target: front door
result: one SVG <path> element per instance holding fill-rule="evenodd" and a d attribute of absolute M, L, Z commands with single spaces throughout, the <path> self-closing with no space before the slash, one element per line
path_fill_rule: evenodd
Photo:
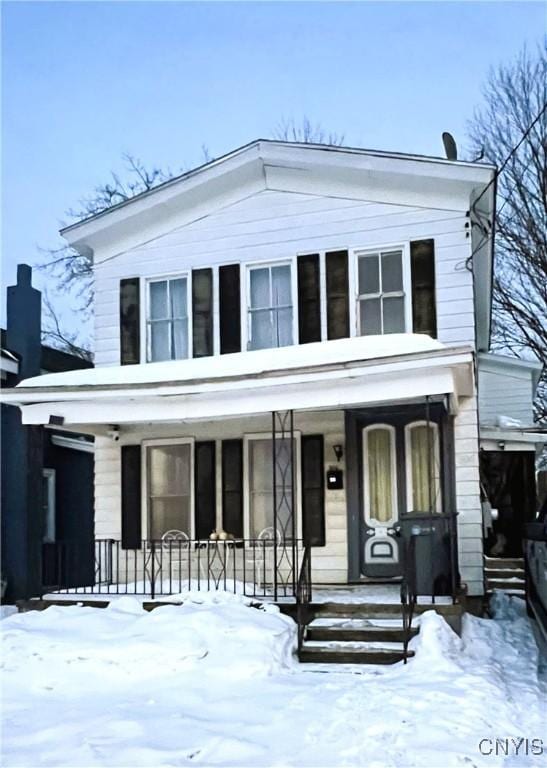
<path fill-rule="evenodd" d="M 401 557 L 399 541 L 400 528 L 398 524 L 400 511 L 399 500 L 399 484 L 398 480 L 400 459 L 397 454 L 396 426 L 378 423 L 369 425 L 361 429 L 362 455 L 362 503 L 361 570 L 362 574 L 371 577 L 387 578 L 401 575 Z"/>

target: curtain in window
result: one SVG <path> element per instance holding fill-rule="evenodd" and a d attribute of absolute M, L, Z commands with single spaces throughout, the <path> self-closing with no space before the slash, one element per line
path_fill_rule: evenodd
<path fill-rule="evenodd" d="M 287 346 L 292 344 L 292 316 L 291 273 L 290 264 L 277 266 L 252 269 L 250 273 L 250 349 L 260 349 Z"/>
<path fill-rule="evenodd" d="M 149 528 L 151 538 L 159 540 L 167 530 L 181 530 L 190 537 L 191 531 L 190 519 L 191 503 L 191 485 L 190 466 L 191 448 L 189 444 L 162 445 L 148 447 Z"/>
<path fill-rule="evenodd" d="M 411 499 L 412 507 L 410 511 L 422 512 L 439 511 L 440 492 L 439 473 L 439 454 L 436 424 L 422 424 L 408 427 L 410 436 L 409 443 L 410 454 L 412 495 Z"/>
<path fill-rule="evenodd" d="M 367 438 L 366 442 L 367 450 L 368 482 L 368 505 L 370 519 L 384 524 L 393 517 L 393 485 L 394 481 L 392 459 L 393 443 L 391 430 L 384 427 L 370 429 L 367 433 Z"/>

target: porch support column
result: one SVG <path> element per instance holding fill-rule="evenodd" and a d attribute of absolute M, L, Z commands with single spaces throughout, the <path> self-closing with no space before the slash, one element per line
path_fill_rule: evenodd
<path fill-rule="evenodd" d="M 292 410 L 272 411 L 272 472 L 273 494 L 273 539 L 274 561 L 274 599 L 277 600 L 279 594 L 286 596 L 296 594 L 297 569 L 296 556 L 296 521 L 294 511 L 295 487 L 294 438 L 294 422 Z"/>

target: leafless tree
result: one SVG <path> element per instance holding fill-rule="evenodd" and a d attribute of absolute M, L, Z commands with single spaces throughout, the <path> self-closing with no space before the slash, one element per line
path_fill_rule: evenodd
<path fill-rule="evenodd" d="M 477 110 L 469 126 L 469 137 L 473 154 L 495 164 L 500 169 L 515 147 L 521 143 L 501 172 L 497 181 L 498 205 L 496 217 L 493 298 L 493 348 L 522 357 L 532 354 L 547 366 L 547 50 L 542 45 L 534 54 L 524 49 L 515 61 L 492 71 L 484 89 L 484 106 Z M 544 369 L 535 406 L 537 419 L 547 421 L 547 373 Z"/>
<path fill-rule="evenodd" d="M 292 119 L 288 119 L 284 118 L 278 123 L 273 132 L 273 138 L 283 141 L 291 141 L 300 143 L 323 144 L 334 146 L 343 146 L 345 138 L 344 134 L 339 134 L 335 132 L 328 132 L 319 123 L 313 124 L 307 116 L 304 116 L 299 124 Z"/>
<path fill-rule="evenodd" d="M 91 362 L 93 359 L 92 351 L 78 343 L 78 333 L 69 331 L 63 327 L 61 322 L 47 292 L 44 292 L 42 298 L 43 320 L 42 337 L 42 341 L 49 344 L 53 347 Z"/>

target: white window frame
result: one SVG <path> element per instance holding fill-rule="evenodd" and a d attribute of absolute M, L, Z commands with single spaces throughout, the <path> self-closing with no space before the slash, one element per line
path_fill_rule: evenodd
<path fill-rule="evenodd" d="M 145 279 L 145 312 L 141 314 L 141 360 L 144 359 L 147 363 L 151 363 L 151 337 L 150 328 L 151 324 L 150 315 L 150 286 L 152 283 L 170 281 L 180 279 L 186 279 L 187 301 L 188 358 L 180 358 L 183 359 L 192 359 L 193 353 L 192 302 L 192 283 L 191 270 L 179 273 L 170 273 L 151 276 Z M 173 357 L 170 360 L 161 362 L 168 362 L 173 360 Z"/>
<path fill-rule="evenodd" d="M 365 296 L 382 298 L 387 297 L 403 297 L 404 305 L 404 328 L 402 332 L 407 333 L 412 332 L 412 303 L 410 257 L 410 242 L 397 242 L 395 243 L 383 243 L 373 246 L 360 247 L 351 249 L 351 254 L 349 271 L 350 293 L 354 300 L 350 302 L 350 326 L 354 336 L 361 336 L 360 329 L 361 325 L 360 321 L 361 299 Z M 400 251 L 402 259 L 402 268 L 403 288 L 402 292 L 398 291 L 385 294 L 381 292 L 377 294 L 359 294 L 359 272 L 358 268 L 359 258 L 394 251 Z M 382 325 L 383 323 L 383 304 L 382 306 Z M 381 281 L 381 269 L 379 277 Z"/>
<path fill-rule="evenodd" d="M 272 432 L 252 433 L 243 435 L 243 507 L 244 529 L 244 539 L 251 539 L 250 522 L 250 487 L 249 483 L 250 475 L 250 443 L 255 440 L 272 440 Z M 296 540 L 302 540 L 302 514 L 301 491 L 301 431 L 294 430 L 293 435 L 295 442 L 295 464 L 294 473 L 295 487 L 294 489 L 296 506 L 293 510 L 293 514 L 296 514 Z"/>
<path fill-rule="evenodd" d="M 42 537 L 43 542 L 48 543 L 54 543 L 56 540 L 56 499 L 56 470 L 49 468 L 42 468 L 42 477 L 47 481 L 47 508 L 48 514 L 47 519 L 43 518 L 45 530 L 43 530 Z M 47 535 L 52 531 L 52 535 Z"/>
<path fill-rule="evenodd" d="M 396 451 L 397 447 L 396 434 L 396 429 L 394 425 L 383 423 L 373 423 L 363 428 L 362 433 L 363 479 L 363 511 L 365 520 L 365 524 L 371 528 L 386 528 L 391 526 L 396 523 L 399 517 L 397 513 L 398 488 L 397 465 L 397 458 Z M 368 455 L 368 435 L 372 430 L 384 429 L 388 431 L 390 435 L 391 455 L 391 472 L 392 480 L 391 485 L 392 507 L 392 516 L 389 520 L 382 522 L 372 518 L 370 514 L 369 494 L 370 486 Z"/>
<path fill-rule="evenodd" d="M 434 512 L 438 514 L 442 514 L 443 495 L 441 477 L 442 473 L 440 449 L 440 437 L 439 426 L 437 422 L 424 420 L 412 421 L 404 426 L 405 460 L 406 492 L 407 509 L 407 513 L 413 512 L 413 495 L 412 470 L 411 431 L 416 427 L 429 425 L 433 430 L 434 437 L 432 447 L 434 460 L 437 464 L 437 474 L 434 478 L 438 486 L 438 492 Z"/>
<path fill-rule="evenodd" d="M 296 263 L 296 257 L 282 259 L 248 263 L 245 264 L 245 291 L 241 292 L 242 309 L 241 320 L 242 337 L 242 351 L 261 351 L 250 349 L 251 337 L 251 300 L 250 277 L 252 270 L 261 269 L 283 266 L 289 266 L 290 270 L 292 313 L 292 342 L 289 346 L 293 346 L 299 343 L 298 338 L 298 293 Z M 276 349 L 281 347 L 270 347 Z"/>
<path fill-rule="evenodd" d="M 148 449 L 152 447 L 177 445 L 186 444 L 190 444 L 190 527 L 189 538 L 193 540 L 195 537 L 195 496 L 194 481 L 195 459 L 195 437 L 181 437 L 179 438 L 160 438 L 143 440 L 141 444 L 142 449 L 141 454 L 141 504 L 142 508 L 141 533 L 141 539 L 145 540 L 149 540 L 149 526 L 150 520 L 149 499 L 148 466 Z"/>

